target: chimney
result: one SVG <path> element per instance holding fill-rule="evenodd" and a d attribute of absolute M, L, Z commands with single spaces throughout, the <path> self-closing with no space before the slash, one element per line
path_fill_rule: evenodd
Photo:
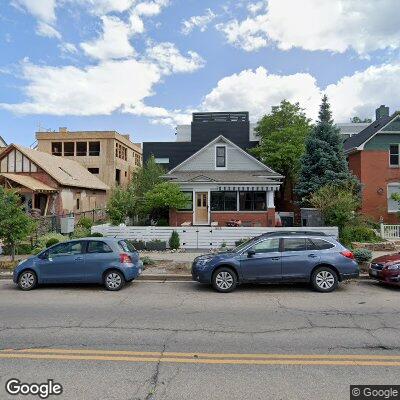
<path fill-rule="evenodd" d="M 389 107 L 385 106 L 386 105 L 381 105 L 380 107 L 376 109 L 376 120 L 378 120 L 383 117 L 389 116 Z"/>
<path fill-rule="evenodd" d="M 67 133 L 68 132 L 67 127 L 59 127 L 59 133 Z"/>

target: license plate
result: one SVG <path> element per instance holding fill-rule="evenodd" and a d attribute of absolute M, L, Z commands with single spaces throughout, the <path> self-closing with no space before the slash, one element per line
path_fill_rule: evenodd
<path fill-rule="evenodd" d="M 371 275 L 376 276 L 378 276 L 378 272 L 374 270 L 372 270 L 370 271 Z"/>

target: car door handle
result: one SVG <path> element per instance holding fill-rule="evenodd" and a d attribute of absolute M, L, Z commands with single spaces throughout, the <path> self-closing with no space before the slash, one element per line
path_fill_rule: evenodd
<path fill-rule="evenodd" d="M 308 257 L 313 258 L 317 258 L 317 255 L 315 254 L 309 254 Z"/>
<path fill-rule="evenodd" d="M 274 257 L 270 259 L 273 261 L 279 261 L 280 259 L 280 257 Z"/>
<path fill-rule="evenodd" d="M 83 257 L 77 257 L 73 260 L 78 261 L 82 261 L 83 259 Z"/>

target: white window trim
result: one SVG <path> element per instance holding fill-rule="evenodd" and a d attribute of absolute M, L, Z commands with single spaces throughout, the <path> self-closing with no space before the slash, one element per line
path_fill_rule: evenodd
<path fill-rule="evenodd" d="M 394 168 L 399 168 L 400 166 L 400 145 L 396 143 L 390 143 L 389 146 L 389 167 Z M 397 164 L 391 164 L 390 158 L 391 154 L 390 150 L 391 146 L 397 146 L 398 150 L 399 163 Z"/>
<path fill-rule="evenodd" d="M 389 209 L 389 202 L 390 198 L 389 193 L 389 187 L 397 187 L 399 190 L 400 193 L 400 182 L 392 182 L 387 184 L 387 212 L 390 213 L 398 213 L 400 210 L 400 206 L 399 209 L 393 210 Z"/>
<path fill-rule="evenodd" d="M 227 146 L 224 144 L 216 144 L 214 148 L 214 165 L 216 170 L 227 170 L 228 162 L 228 155 Z M 225 149 L 225 166 L 223 167 L 218 167 L 217 164 L 217 148 L 219 147 L 224 147 Z"/>

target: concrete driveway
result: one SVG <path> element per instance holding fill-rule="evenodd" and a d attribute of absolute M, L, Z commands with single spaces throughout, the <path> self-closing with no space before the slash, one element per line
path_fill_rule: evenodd
<path fill-rule="evenodd" d="M 63 385 L 65 399 L 210 399 L 349 399 L 349 384 L 397 384 L 400 370 L 400 288 L 387 288 L 369 281 L 345 283 L 335 293 L 321 294 L 311 291 L 307 285 L 261 286 L 242 286 L 232 294 L 221 294 L 194 282 L 166 283 L 136 282 L 119 292 L 108 292 L 97 286 L 77 286 L 45 287 L 29 292 L 16 291 L 11 281 L 0 281 L 0 393 L 0 399 L 8 398 L 3 387 L 11 376 L 26 382 L 41 382 L 51 378 Z"/>

